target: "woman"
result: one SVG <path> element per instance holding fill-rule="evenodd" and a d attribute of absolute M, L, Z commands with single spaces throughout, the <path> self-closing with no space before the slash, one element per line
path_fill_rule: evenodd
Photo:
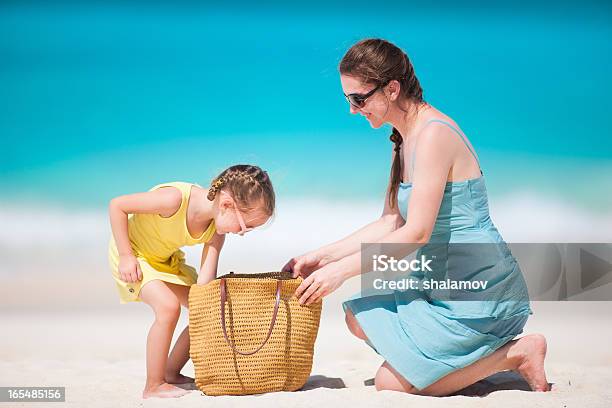
<path fill-rule="evenodd" d="M 478 159 L 470 143 L 453 120 L 424 101 L 422 90 L 407 54 L 393 44 L 381 39 L 367 39 L 357 43 L 344 55 L 339 67 L 343 91 L 350 105 L 350 113 L 363 115 L 375 129 L 388 122 L 393 128 L 390 138 L 393 143 L 392 169 L 382 216 L 345 238 L 290 260 L 283 269 L 305 278 L 295 293 L 301 303 L 309 304 L 334 291 L 347 279 L 361 273 L 360 247 L 362 242 L 417 244 L 421 252 L 433 242 L 448 244 L 491 243 L 502 248 L 482 257 L 474 252 L 463 259 L 459 272 L 474 279 L 482 277 L 492 278 L 500 296 L 478 302 L 465 302 L 427 297 L 407 301 L 397 294 L 357 297 L 343 303 L 349 330 L 356 336 L 364 340 L 386 360 L 376 373 L 375 383 L 377 390 L 392 390 L 429 395 L 448 395 L 499 371 L 518 370 L 535 391 L 549 391 L 544 369 L 546 342 L 542 335 L 529 335 L 512 341 L 522 330 L 530 312 L 525 284 L 517 264 L 489 217 L 486 190 Z M 496 257 L 491 263 L 490 254 Z"/>

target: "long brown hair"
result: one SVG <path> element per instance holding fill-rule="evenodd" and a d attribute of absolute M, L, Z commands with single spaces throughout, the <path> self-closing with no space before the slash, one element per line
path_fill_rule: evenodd
<path fill-rule="evenodd" d="M 219 191 L 224 190 L 230 193 L 241 210 L 247 211 L 261 208 L 267 216 L 272 216 L 275 208 L 275 195 L 271 181 L 267 173 L 257 166 L 240 164 L 229 167 L 212 180 L 210 189 L 207 196 L 208 200 L 213 201 Z"/>
<path fill-rule="evenodd" d="M 382 39 L 364 39 L 355 44 L 346 52 L 339 65 L 339 70 L 341 74 L 360 78 L 366 83 L 382 87 L 394 79 L 400 83 L 400 95 L 399 102 L 410 100 L 414 102 L 417 108 L 424 102 L 423 91 L 417 78 L 412 64 L 406 53 L 394 44 Z M 391 183 L 389 201 L 391 207 L 395 207 L 395 200 L 402 174 L 402 166 L 400 158 L 400 153 L 402 138 L 398 130 L 394 127 L 389 139 L 394 143 L 395 154 L 391 170 Z M 399 104 L 400 109 L 404 110 L 400 102 Z"/>

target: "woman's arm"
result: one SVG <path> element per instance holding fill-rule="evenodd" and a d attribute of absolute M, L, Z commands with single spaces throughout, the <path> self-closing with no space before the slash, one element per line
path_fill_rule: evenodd
<path fill-rule="evenodd" d="M 431 127 L 424 130 L 415 147 L 415 165 L 413 186 L 408 205 L 408 219 L 405 225 L 381 238 L 378 243 L 397 243 L 408 244 L 402 250 L 407 253 L 393 255 L 397 258 L 402 258 L 429 241 L 440 207 L 445 187 L 453 162 L 456 151 L 456 145 L 447 141 L 439 128 Z M 361 273 L 360 253 L 353 257 L 347 257 L 341 261 L 346 268 L 347 278 Z"/>
<path fill-rule="evenodd" d="M 384 214 L 378 219 L 368 224 L 344 238 L 340 240 L 324 246 L 314 251 L 326 261 L 321 266 L 360 251 L 362 243 L 376 242 L 380 239 L 401 226 L 402 221 L 401 216 L 397 217 L 389 214 Z"/>
<path fill-rule="evenodd" d="M 109 204 L 109 215 L 112 233 L 116 244 L 119 256 L 119 274 L 122 279 L 127 282 L 135 282 L 142 279 L 142 274 L 139 266 L 133 253 L 129 238 L 128 225 L 128 214 L 143 213 L 156 213 L 162 216 L 169 216 L 176 212 L 180 206 L 182 199 L 181 193 L 177 188 L 161 188 L 153 191 L 120 196 L 112 199 Z"/>
<path fill-rule="evenodd" d="M 360 251 L 362 242 L 376 242 L 381 238 L 400 227 L 404 222 L 397 205 L 397 197 L 393 197 L 395 204 L 392 208 L 389 203 L 390 187 L 390 181 L 386 191 L 383 212 L 380 218 L 366 225 L 358 230 L 339 240 L 297 257 L 291 259 L 283 268 L 284 271 L 293 271 L 295 275 L 308 275 L 318 268 L 356 252 Z M 393 152 L 392 161 L 394 158 L 395 152 Z"/>
<path fill-rule="evenodd" d="M 340 240 L 322 247 L 317 251 L 325 256 L 332 261 L 337 260 L 354 253 L 360 251 L 362 243 L 375 242 L 403 225 L 404 221 L 398 209 L 397 197 L 392 197 L 394 204 L 393 208 L 390 204 L 390 199 L 391 180 L 389 180 L 385 196 L 383 212 L 380 218 L 370 223 Z M 392 164 L 396 154 L 393 149 L 391 160 Z"/>
<path fill-rule="evenodd" d="M 362 242 L 376 242 L 382 237 L 401 226 L 403 222 L 402 215 L 386 212 L 377 220 L 365 226 L 346 237 L 340 240 L 307 253 L 291 259 L 282 269 L 284 271 L 290 271 L 295 276 L 301 275 L 303 277 L 307 276 L 314 271 L 330 263 L 354 253 L 358 253 L 361 249 Z"/>
<path fill-rule="evenodd" d="M 203 285 L 215 279 L 217 274 L 219 255 L 224 243 L 225 235 L 218 234 L 214 234 L 213 238 L 209 242 L 205 244 L 202 253 L 200 272 L 198 276 L 197 284 Z"/>
<path fill-rule="evenodd" d="M 416 159 L 412 192 L 408 205 L 408 219 L 404 225 L 375 241 L 381 244 L 386 243 L 398 243 L 406 244 L 398 247 L 400 253 L 392 255 L 399 259 L 407 255 L 429 241 L 438 213 L 442 199 L 446 182 L 452 165 L 456 147 L 441 136 L 433 129 L 426 129 L 419 139 L 415 153 Z M 361 271 L 361 253 L 357 252 L 331 263 L 319 269 L 306 278 L 296 291 L 296 295 L 302 303 L 310 304 L 338 288 L 347 279 L 366 271 Z"/>

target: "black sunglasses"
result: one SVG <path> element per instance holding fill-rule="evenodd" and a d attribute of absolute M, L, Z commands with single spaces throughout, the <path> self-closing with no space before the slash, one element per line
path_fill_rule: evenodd
<path fill-rule="evenodd" d="M 363 108 L 367 99 L 386 84 L 380 84 L 370 91 L 365 94 L 353 93 L 348 95 L 344 94 L 345 97 L 350 104 L 357 108 Z"/>
<path fill-rule="evenodd" d="M 357 108 L 363 108 L 367 99 L 375 93 L 382 86 L 378 85 L 373 89 L 365 94 L 353 93 L 348 95 L 344 94 L 345 97 L 350 104 Z"/>

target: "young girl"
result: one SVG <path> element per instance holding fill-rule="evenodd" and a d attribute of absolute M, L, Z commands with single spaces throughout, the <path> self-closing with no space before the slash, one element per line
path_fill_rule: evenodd
<path fill-rule="evenodd" d="M 207 189 L 196 184 L 176 182 L 157 185 L 147 192 L 120 196 L 111 200 L 109 207 L 112 235 L 109 246 L 109 260 L 120 298 L 121 303 L 144 301 L 154 310 L 155 320 L 148 334 L 146 352 L 147 378 L 142 397 L 179 397 L 189 392 L 174 385 L 193 382 L 192 378 L 181 375 L 180 371 L 189 359 L 189 335 L 187 326 L 179 336 L 172 351 L 168 357 L 171 341 L 180 313 L 180 306 L 188 307 L 188 296 L 190 285 L 207 283 L 215 278 L 219 255 L 226 233 L 243 234 L 265 223 L 274 214 L 275 196 L 268 174 L 255 165 L 235 165 L 222 172 Z M 204 243 L 199 274 L 193 267 L 186 265 L 180 247 Z"/>

